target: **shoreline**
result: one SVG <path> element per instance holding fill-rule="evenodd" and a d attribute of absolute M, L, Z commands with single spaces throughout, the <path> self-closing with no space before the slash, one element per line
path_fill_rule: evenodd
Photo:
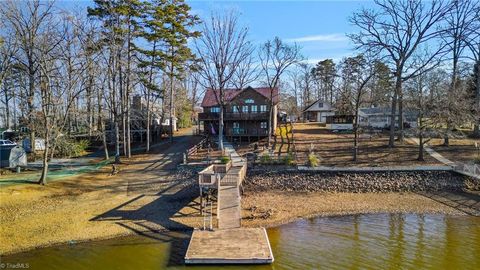
<path fill-rule="evenodd" d="M 321 217 L 345 216 L 363 214 L 397 213 L 426 214 L 437 214 L 459 216 L 464 216 L 468 214 L 416 193 L 337 193 L 315 192 L 310 193 L 298 192 L 268 191 L 270 192 L 246 192 L 242 198 L 242 227 L 259 227 L 272 228 L 300 220 Z M 91 242 L 130 236 L 145 233 L 172 232 L 186 232 L 196 227 L 200 227 L 202 217 L 196 216 L 195 217 L 183 218 L 172 217 L 171 219 L 184 225 L 184 229 L 172 227 L 158 227 L 153 230 L 149 227 L 127 230 L 114 222 L 104 222 L 92 224 L 88 231 L 94 230 L 95 234 L 81 234 L 82 238 L 76 237 L 67 240 L 39 238 L 34 245 L 27 245 L 3 246 L 2 256 L 7 256 L 49 247 L 67 245 L 72 242 L 77 243 Z M 47 227 L 55 226 L 59 224 L 41 224 Z M 107 228 L 101 224 L 108 224 Z M 36 230 L 40 228 L 30 228 Z"/>

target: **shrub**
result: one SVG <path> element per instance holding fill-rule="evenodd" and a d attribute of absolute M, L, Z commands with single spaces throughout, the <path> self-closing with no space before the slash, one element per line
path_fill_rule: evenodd
<path fill-rule="evenodd" d="M 267 164 L 271 163 L 271 159 L 272 160 L 269 154 L 265 153 L 260 157 L 260 162 L 263 164 Z"/>
<path fill-rule="evenodd" d="M 91 143 L 87 140 L 81 140 L 77 142 L 73 140 L 64 137 L 57 139 L 57 144 L 55 150 L 54 156 L 59 157 L 75 157 L 83 155 L 86 151 L 90 144 Z"/>
<path fill-rule="evenodd" d="M 318 166 L 319 162 L 319 160 L 315 154 L 314 153 L 310 153 L 308 156 L 308 160 L 309 166 L 314 167 Z"/>
<path fill-rule="evenodd" d="M 295 162 L 293 162 L 294 160 L 293 155 L 290 153 L 288 153 L 284 158 L 284 164 L 289 166 L 293 164 Z"/>
<path fill-rule="evenodd" d="M 227 156 L 223 156 L 220 158 L 220 162 L 223 164 L 227 164 L 230 160 L 231 159 Z"/>

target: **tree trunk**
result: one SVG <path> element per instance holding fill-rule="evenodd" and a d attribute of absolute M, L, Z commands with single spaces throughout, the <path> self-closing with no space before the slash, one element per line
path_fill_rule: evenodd
<path fill-rule="evenodd" d="M 396 77 L 396 81 L 395 88 L 392 99 L 391 115 L 390 118 L 391 118 L 390 122 L 389 143 L 389 147 L 393 148 L 395 145 L 395 125 L 396 117 L 395 119 L 396 112 L 397 100 L 398 94 L 401 88 L 401 76 L 397 75 Z"/>
<path fill-rule="evenodd" d="M 169 73 L 170 79 L 170 106 L 169 110 L 170 114 L 170 119 L 169 123 L 170 127 L 170 135 L 169 133 L 170 142 L 173 142 L 173 120 L 174 114 L 173 116 L 174 110 L 174 102 L 173 104 L 174 99 L 173 95 L 174 91 L 174 65 L 173 61 L 174 57 L 174 49 L 175 48 L 171 47 L 171 51 L 170 74 Z"/>
<path fill-rule="evenodd" d="M 102 136 L 102 141 L 104 149 L 104 159 L 107 160 L 109 159 L 108 144 L 107 146 L 106 133 L 105 124 L 102 118 L 100 117 L 99 119 L 101 128 Z"/>
<path fill-rule="evenodd" d="M 4 126 L 8 129 L 10 129 L 11 126 L 10 121 L 10 110 L 9 101 L 10 99 L 8 95 L 8 92 L 6 84 L 4 84 L 4 89 L 5 107 L 5 118 L 6 126 Z"/>
<path fill-rule="evenodd" d="M 150 89 L 147 89 L 147 95 L 146 106 L 147 114 L 146 133 L 146 152 L 149 152 L 150 150 L 150 132 L 151 134 L 150 125 L 151 121 L 150 104 L 150 98 L 151 92 L 150 94 Z"/>
<path fill-rule="evenodd" d="M 115 128 L 115 163 L 120 163 L 120 140 L 119 131 L 118 116 L 114 116 L 115 118 L 115 124 L 114 122 Z"/>
<path fill-rule="evenodd" d="M 271 99 L 269 111 L 269 115 L 268 132 L 268 142 L 267 147 L 270 148 L 271 146 L 272 132 L 273 126 L 272 128 L 273 116 L 273 93 L 271 96 Z M 273 91 L 272 89 L 271 91 Z"/>
<path fill-rule="evenodd" d="M 170 116 L 169 126 L 170 132 L 169 136 L 170 142 L 173 142 L 173 131 L 174 133 L 173 126 L 173 121 L 174 117 L 173 112 L 174 114 L 173 105 L 174 107 L 173 100 L 173 87 L 174 89 L 173 82 L 173 76 L 171 73 L 170 78 L 170 98 L 169 96 L 170 102 L 169 110 Z M 173 62 L 171 66 L 173 70 Z"/>
<path fill-rule="evenodd" d="M 130 100 L 130 93 L 131 89 L 130 85 L 131 67 L 131 42 L 132 44 L 131 37 L 131 31 L 132 33 L 130 19 L 129 17 L 128 21 L 129 23 L 128 28 L 128 32 L 127 41 L 128 39 L 127 48 L 127 58 L 126 91 L 126 121 L 127 129 L 126 127 L 127 137 L 126 142 L 127 158 L 131 158 L 131 124 L 130 105 L 131 107 Z"/>
<path fill-rule="evenodd" d="M 404 124 L 403 117 L 403 96 L 402 89 L 400 86 L 398 97 L 398 117 L 399 115 L 398 120 L 399 131 L 398 140 L 401 143 L 405 142 L 404 141 Z"/>
<path fill-rule="evenodd" d="M 219 147 L 223 155 L 224 147 L 223 142 L 224 124 L 224 110 L 223 101 L 221 105 L 220 104 L 220 109 L 219 126 L 218 137 Z"/>
<path fill-rule="evenodd" d="M 47 126 L 45 134 L 45 149 L 43 155 L 43 159 L 42 166 L 43 164 L 41 176 L 38 182 L 39 184 L 43 185 L 47 184 L 48 164 L 49 136 L 49 129 Z M 46 125 L 48 126 L 49 125 L 49 121 L 46 121 Z"/>
<path fill-rule="evenodd" d="M 33 66 L 31 71 L 30 69 L 29 76 L 29 90 L 27 99 L 28 113 L 28 117 L 30 133 L 30 141 L 31 155 L 33 156 L 33 160 L 35 160 L 35 137 L 34 116 L 34 103 L 33 105 L 34 100 L 35 86 Z"/>
<path fill-rule="evenodd" d="M 355 114 L 354 132 L 354 142 L 353 157 L 353 161 L 357 162 L 358 152 L 358 115 L 359 107 L 360 106 L 356 105 Z"/>
<path fill-rule="evenodd" d="M 419 147 L 418 160 L 420 161 L 424 161 L 424 145 L 423 136 L 422 132 L 420 132 L 419 137 Z"/>

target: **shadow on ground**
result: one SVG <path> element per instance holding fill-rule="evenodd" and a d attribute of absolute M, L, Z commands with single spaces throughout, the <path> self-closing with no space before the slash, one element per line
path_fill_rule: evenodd
<path fill-rule="evenodd" d="M 438 192 L 419 192 L 419 194 L 426 197 L 443 204 L 458 210 L 466 214 L 473 216 L 480 216 L 480 195 L 472 193 L 466 192 L 454 192 L 440 191 Z"/>
<path fill-rule="evenodd" d="M 110 221 L 131 231 L 138 235 L 165 242 L 169 242 L 171 246 L 169 261 L 169 265 L 182 265 L 188 244 L 193 228 L 174 220 L 175 217 L 200 217 L 199 210 L 199 205 L 194 201 L 199 195 L 198 189 L 192 183 L 185 185 L 185 181 L 177 181 L 156 194 L 150 195 L 140 194 L 128 201 L 119 205 L 114 208 L 91 219 L 90 221 Z M 182 213 L 182 209 L 187 208 L 191 208 L 190 214 Z"/>

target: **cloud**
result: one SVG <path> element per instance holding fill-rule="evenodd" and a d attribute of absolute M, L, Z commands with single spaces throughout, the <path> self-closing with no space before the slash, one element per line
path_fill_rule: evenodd
<path fill-rule="evenodd" d="M 314 65 L 315 64 L 326 59 L 332 59 L 335 63 L 339 63 L 340 62 L 345 58 L 354 56 L 354 53 L 352 52 L 345 52 L 347 53 L 338 54 L 328 57 L 328 56 L 321 58 L 315 57 L 317 58 L 308 58 L 302 61 L 303 63 L 310 64 Z"/>
<path fill-rule="evenodd" d="M 337 33 L 335 34 L 331 34 L 313 35 L 295 38 L 286 39 L 287 42 L 298 42 L 296 43 L 309 42 L 319 41 L 326 42 L 335 42 L 346 41 L 349 39 L 343 34 Z"/>

